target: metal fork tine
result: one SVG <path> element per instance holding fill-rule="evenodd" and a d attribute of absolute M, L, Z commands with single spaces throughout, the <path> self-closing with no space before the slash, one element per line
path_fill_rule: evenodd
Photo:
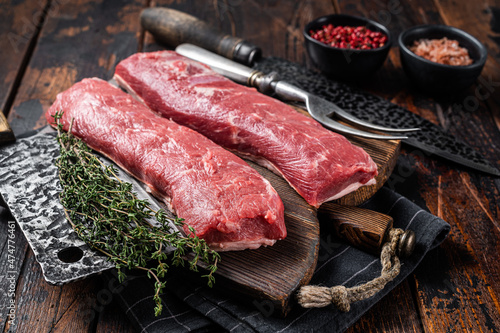
<path fill-rule="evenodd" d="M 305 103 L 308 111 L 313 118 L 328 127 L 342 133 L 356 135 L 368 138 L 387 139 L 406 139 L 406 136 L 392 136 L 380 135 L 366 132 L 345 126 L 329 118 L 329 115 L 334 114 L 347 121 L 369 129 L 378 130 L 384 132 L 405 132 L 419 130 L 414 128 L 408 129 L 395 129 L 374 125 L 363 121 L 353 116 L 342 110 L 334 104 L 311 94 L 291 84 L 280 80 L 274 72 L 267 75 L 238 63 L 193 45 L 187 44 L 177 46 L 176 51 L 180 54 L 208 65 L 217 72 L 239 83 L 257 87 L 259 91 L 266 93 L 273 91 L 276 95 L 285 100 Z"/>
<path fill-rule="evenodd" d="M 334 115 L 341 119 L 353 124 L 369 129 L 393 133 L 397 133 L 410 132 L 420 130 L 419 128 L 391 128 L 383 126 L 376 125 L 362 120 L 354 116 L 343 110 L 335 104 L 328 101 L 324 99 L 308 93 L 307 100 L 307 107 L 311 114 L 322 115 L 327 116 Z"/>
<path fill-rule="evenodd" d="M 342 110 L 334 104 L 321 98 L 307 92 L 295 86 L 285 82 L 281 81 L 274 83 L 273 87 L 276 95 L 283 99 L 293 101 L 304 103 L 308 112 L 314 119 L 331 129 L 341 133 L 355 135 L 367 138 L 390 140 L 395 139 L 400 140 L 409 138 L 404 135 L 382 135 L 363 131 L 343 125 L 328 117 L 333 114 L 336 114 L 345 120 L 350 121 L 367 128 L 377 130 L 384 132 L 388 131 L 397 132 L 402 132 L 410 130 L 419 130 L 417 129 L 393 129 L 366 123 Z"/>
<path fill-rule="evenodd" d="M 359 126 L 369 129 L 393 133 L 399 133 L 412 132 L 420 130 L 420 128 L 391 128 L 383 126 L 376 125 L 362 120 L 352 115 L 341 109 L 337 106 L 333 104 L 335 110 L 333 111 L 336 116 L 346 121 Z"/>
<path fill-rule="evenodd" d="M 395 140 L 401 140 L 409 138 L 403 135 L 382 135 L 363 131 L 343 125 L 336 121 L 324 115 L 320 115 L 316 116 L 313 115 L 313 118 L 325 126 L 331 129 L 344 134 L 354 135 L 366 138 L 374 139 Z"/>

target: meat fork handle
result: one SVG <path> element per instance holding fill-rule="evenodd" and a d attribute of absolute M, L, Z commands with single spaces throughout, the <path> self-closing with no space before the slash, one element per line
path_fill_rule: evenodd
<path fill-rule="evenodd" d="M 272 86 L 276 95 L 282 99 L 290 101 L 301 102 L 307 103 L 306 102 L 308 96 L 307 92 L 293 85 L 283 81 L 280 81 L 271 83 Z"/>
<path fill-rule="evenodd" d="M 205 22 L 184 12 L 178 11 L 171 8 L 157 7 L 150 7 L 142 10 L 140 17 L 142 27 L 154 35 L 155 39 L 166 43 L 171 46 L 176 46 L 182 43 L 189 43 L 197 45 L 228 58 L 245 64 L 250 65 L 261 56 L 261 50 L 256 46 L 240 38 L 224 34 L 209 25 Z"/>
<path fill-rule="evenodd" d="M 274 92 L 280 97 L 286 100 L 306 102 L 307 92 L 285 82 L 279 80 L 275 74 L 264 75 L 263 73 L 213 53 L 202 48 L 191 44 L 181 44 L 174 50 L 178 53 L 188 58 L 205 64 L 209 66 L 218 73 L 239 83 L 255 87 L 260 91 L 264 93 Z"/>

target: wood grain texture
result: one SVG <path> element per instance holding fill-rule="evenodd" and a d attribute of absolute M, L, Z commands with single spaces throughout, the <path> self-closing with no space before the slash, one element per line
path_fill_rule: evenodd
<path fill-rule="evenodd" d="M 491 29 L 496 19 L 492 13 L 497 11 L 494 3 L 488 5 L 475 2 L 462 2 L 458 4 L 451 1 L 436 1 L 436 9 L 441 15 L 443 24 L 452 25 L 469 33 L 479 39 L 486 47 L 488 51 L 488 58 L 482 73 L 476 84 L 465 93 L 449 101 L 438 103 L 438 116 L 443 127 L 448 129 L 454 136 L 466 142 L 480 151 L 495 165 L 500 166 L 500 159 L 498 145 L 500 141 L 500 60 L 498 56 L 500 52 L 500 44 L 499 39 L 495 37 L 499 34 Z"/>
<path fill-rule="evenodd" d="M 17 286 L 22 269 L 26 254 L 28 250 L 28 244 L 24 237 L 20 228 L 16 225 L 13 233 L 11 227 L 13 220 L 9 219 L 11 222 L 0 224 L 0 259 L 2 276 L 0 280 L 0 287 L 2 291 L 0 294 L 0 303 L 6 306 L 1 308 L 0 316 L 0 328 L 2 332 L 8 331 L 11 325 L 9 324 L 8 307 L 12 302 L 17 302 L 19 294 Z M 3 206 L 4 202 L 0 202 Z"/>
<path fill-rule="evenodd" d="M 389 232 L 392 228 L 393 224 L 393 220 L 390 216 L 369 210 L 363 209 L 353 206 L 349 206 L 332 203 L 326 205 L 322 205 L 318 211 L 318 219 L 328 226 L 336 236 L 346 241 L 351 245 L 378 256 L 384 243 L 388 240 Z"/>
<path fill-rule="evenodd" d="M 405 281 L 393 290 L 391 294 L 381 300 L 371 309 L 357 322 L 345 332 L 348 333 L 356 333 L 360 332 L 371 333 L 377 333 L 381 332 L 388 333 L 396 333 L 407 332 L 422 333 L 426 332 L 422 324 L 418 310 L 415 305 L 412 294 L 410 282 Z"/>
<path fill-rule="evenodd" d="M 0 112 L 8 113 L 12 100 L 15 95 L 17 87 L 23 75 L 26 62 L 29 58 L 32 48 L 35 44 L 40 25 L 43 22 L 49 1 L 43 0 L 29 0 L 19 1 L 11 5 L 11 1 L 3 0 L 0 3 L 0 35 L 0 97 Z"/>
<path fill-rule="evenodd" d="M 33 47 L 35 45 L 40 26 L 43 22 L 48 5 L 48 1 L 42 1 L 30 0 L 22 1 L 13 6 L 10 5 L 9 1 L 0 1 L 0 31 L 0 65 L 0 76 L 3 80 L 0 80 L 0 144 L 13 141 L 15 138 L 11 129 L 4 115 L 8 113 L 20 81 L 24 73 L 26 62 L 30 55 Z"/>
<path fill-rule="evenodd" d="M 433 213 L 441 217 L 452 225 L 452 231 L 448 240 L 422 263 L 414 276 L 414 297 L 419 315 L 410 317 L 422 330 L 436 332 L 463 331 L 497 331 L 499 322 L 498 289 L 493 279 L 499 278 L 498 247 L 499 213 L 499 181 L 479 174 L 465 172 L 453 165 L 446 164 L 420 151 L 403 146 L 401 162 L 405 167 L 395 171 L 396 188 L 406 195 L 417 200 Z M 363 87 L 386 97 L 448 130 L 453 135 L 477 149 L 494 163 L 500 162 L 497 99 L 498 93 L 497 76 L 498 66 L 491 56 L 498 53 L 493 42 L 495 34 L 490 28 L 491 10 L 480 3 L 439 1 L 394 2 L 399 8 L 391 13 L 386 4 L 368 2 L 340 1 L 340 9 L 347 13 L 369 15 L 389 12 L 386 22 L 394 36 L 410 26 L 421 24 L 448 24 L 465 30 L 479 38 L 489 49 L 490 55 L 480 80 L 462 95 L 446 99 L 435 99 L 424 95 L 414 88 L 401 69 L 397 47 L 393 48 L 385 67 L 389 70 L 379 72 L 373 82 Z M 372 312 L 384 310 L 377 306 Z"/>
<path fill-rule="evenodd" d="M 473 184 L 469 175 L 462 173 L 451 178 L 446 173 L 430 179 L 428 175 L 422 176 L 424 187 L 421 194 L 428 204 L 430 211 L 448 221 L 452 227 L 452 233 L 436 255 L 428 259 L 429 263 L 426 269 L 421 269 L 416 276 L 419 299 L 424 315 L 425 325 L 434 332 L 447 332 L 451 326 L 457 329 L 468 327 L 473 331 L 479 331 L 487 326 L 493 331 L 500 331 L 500 306 L 498 298 L 500 287 L 497 282 L 500 275 L 498 264 L 500 259 L 499 228 L 499 217 L 498 193 L 491 203 L 497 204 L 492 211 L 485 198 Z M 457 210 L 452 208 L 457 202 L 466 205 L 467 209 Z M 432 191 L 426 190 L 431 186 L 437 189 Z"/>
<path fill-rule="evenodd" d="M 16 315 L 19 319 L 14 327 L 9 330 L 13 332 L 30 332 L 34 326 L 40 332 L 81 332 L 90 330 L 93 324 L 92 318 L 93 314 L 92 303 L 96 296 L 95 293 L 96 287 L 95 280 L 91 279 L 64 286 L 50 286 L 43 278 L 40 266 L 37 264 L 33 252 L 29 249 L 17 286 L 17 308 Z M 79 320 L 75 320 L 78 316 Z"/>
<path fill-rule="evenodd" d="M 176 46 L 183 43 L 191 43 L 232 60 L 237 46 L 243 39 L 221 33 L 211 26 L 189 14 L 166 7 L 145 8 L 141 14 L 141 24 L 146 30 L 154 35 L 156 40 L 163 42 L 171 46 Z"/>
<path fill-rule="evenodd" d="M 433 213 L 444 218 L 453 226 L 450 237 L 440 248 L 428 254 L 415 273 L 362 317 L 348 332 L 432 332 L 471 331 L 486 332 L 499 330 L 499 287 L 500 267 L 498 257 L 499 230 L 500 184 L 497 179 L 466 171 L 403 145 L 398 163 L 388 184 Z M 489 50 L 489 57 L 481 80 L 462 95 L 450 100 L 437 100 L 424 95 L 414 88 L 401 69 L 397 47 L 393 47 L 383 68 L 370 78 L 356 84 L 361 87 L 398 104 L 442 127 L 477 149 L 491 161 L 499 166 L 500 88 L 498 40 L 499 4 L 494 1 L 476 2 L 431 0 L 415 1 L 402 0 L 386 1 L 242 1 L 152 0 L 151 5 L 170 6 L 205 20 L 225 33 L 244 38 L 261 47 L 265 56 L 273 55 L 311 66 L 302 45 L 301 27 L 310 19 L 337 11 L 376 19 L 388 27 L 395 37 L 405 28 L 424 23 L 446 23 L 466 30 L 482 40 Z M 40 116 L 58 92 L 84 76 L 97 76 L 108 78 L 116 61 L 138 49 L 152 50 L 161 48 L 148 33 L 143 46 L 137 19 L 142 6 L 137 2 L 83 2 L 51 1 L 60 5 L 52 17 L 48 16 L 35 49 L 35 54 L 21 84 L 12 111 L 6 110 L 15 133 L 43 125 Z M 65 293 L 51 293 L 39 304 L 36 292 L 45 288 L 34 282 L 28 284 L 27 278 L 18 282 L 17 298 L 25 297 L 19 310 L 35 331 L 50 331 L 49 322 L 55 323 L 59 317 L 51 307 L 61 303 L 60 309 L 71 309 L 67 304 L 77 300 L 78 288 L 69 287 Z M 74 321 L 73 326 L 92 332 L 120 332 L 127 322 L 126 314 L 109 315 L 100 311 L 94 326 L 88 326 L 77 311 L 67 310 L 67 322 Z M 2 0 L 0 34 L 24 27 L 11 23 L 37 12 L 38 1 L 17 1 L 11 6 L 7 0 Z M 0 62 L 0 73 L 5 74 L 0 96 L 8 90 L 17 74 L 20 58 Z M 33 258 L 25 257 L 27 243 L 20 240 L 18 258 L 23 277 L 38 267 Z M 89 280 L 89 288 L 96 288 L 87 296 L 96 299 L 101 284 Z M 41 318 L 35 311 L 46 313 L 52 320 Z M 39 275 L 30 273 L 29 278 L 42 282 Z M 9 331 L 2 320 L 2 331 Z"/>
<path fill-rule="evenodd" d="M 276 56 L 300 63 L 308 62 L 303 43 L 302 29 L 305 24 L 314 18 L 333 11 L 335 6 L 329 1 L 248 1 L 236 0 L 232 1 L 222 0 L 208 1 L 186 0 L 180 1 L 158 0 L 152 2 L 150 6 L 167 7 L 186 12 L 204 21 L 209 25 L 215 27 L 223 33 L 240 37 L 260 47 L 264 56 Z M 149 37 L 145 45 L 145 50 L 157 48 L 153 39 Z"/>
<path fill-rule="evenodd" d="M 297 254 L 291 259 L 299 262 L 299 265 L 290 265 L 290 248 L 282 241 L 282 245 L 260 251 L 254 251 L 244 256 L 239 256 L 235 254 L 224 254 L 225 257 L 219 271 L 231 279 L 239 282 L 249 293 L 258 288 L 261 296 L 270 297 L 275 301 L 278 308 L 284 311 L 287 307 L 292 292 L 300 285 L 308 282 L 314 269 L 318 247 L 318 227 L 314 211 L 304 202 L 297 203 L 301 200 L 292 190 L 287 191 L 292 197 L 292 202 L 285 196 L 284 200 L 288 208 L 287 219 L 302 219 L 288 228 L 290 234 L 287 239 Z M 35 96 L 25 96 L 23 89 L 18 94 L 18 100 L 28 99 L 31 103 L 39 102 L 42 106 L 40 114 L 49 106 L 57 92 L 65 89 L 80 78 L 71 65 L 63 63 L 58 66 L 58 73 L 39 73 L 38 79 L 45 77 L 54 79 L 58 77 L 66 77 L 70 71 L 71 75 L 57 85 L 44 83 L 43 88 L 37 87 L 38 82 L 24 82 L 23 87 L 32 87 L 29 93 L 36 92 Z M 45 40 L 49 40 L 51 45 L 65 41 L 65 38 L 86 38 L 90 34 L 87 26 L 81 26 L 81 22 L 77 22 L 56 35 L 52 35 L 50 27 L 54 24 L 52 20 L 47 20 L 47 26 L 43 31 L 41 37 L 40 48 L 34 56 L 34 60 L 28 68 L 29 77 L 41 67 L 36 64 L 38 59 L 43 59 L 42 63 L 47 60 L 43 50 Z M 262 271 L 267 269 L 270 265 L 258 266 L 251 275 L 253 267 L 248 264 L 253 262 L 252 257 L 260 263 L 281 258 L 278 262 L 284 266 L 279 268 L 280 275 L 276 281 L 262 279 Z M 247 268 L 246 273 L 235 276 L 234 266 L 243 266 Z M 11 115 L 24 110 L 24 105 L 20 105 Z M 281 185 L 274 184 L 278 188 L 285 188 L 287 184 Z M 308 216 L 304 216 L 302 209 L 308 211 Z M 99 64 L 103 63 L 100 58 L 94 60 Z M 67 55 L 77 55 L 79 49 L 75 49 L 74 54 Z M 107 61 L 106 66 L 111 66 L 114 64 Z M 283 180 L 273 175 L 278 182 Z M 299 253 L 303 248 L 305 253 Z M 87 65 L 92 66 L 91 60 Z M 272 275 L 276 278 L 275 270 Z M 49 71 L 45 67 L 43 71 Z M 39 124 L 44 123 L 40 119 Z M 295 278 L 290 278 L 292 274 Z"/>
<path fill-rule="evenodd" d="M 20 1 L 13 5 L 8 1 L 2 0 L 0 4 L 0 92 L 0 144 L 13 141 L 15 137 L 5 117 L 8 113 L 19 82 L 24 72 L 25 62 L 30 53 L 30 48 L 35 42 L 39 24 L 43 18 L 43 11 L 48 2 L 32 0 Z M 2 332 L 16 329 L 14 324 L 12 329 L 7 316 L 7 307 L 12 300 L 17 302 L 18 294 L 10 291 L 13 282 L 17 286 L 28 246 L 20 229 L 16 225 L 14 233 L 10 233 L 10 224 L 2 222 L 0 236 L 0 259 L 2 275 L 0 282 L 0 303 L 2 307 L 0 314 L 0 328 Z M 9 238 L 11 234 L 14 238 Z"/>
<path fill-rule="evenodd" d="M 15 98 L 8 120 L 15 134 L 42 127 L 46 124 L 43 113 L 53 102 L 57 94 L 68 88 L 74 83 L 86 77 L 98 77 L 107 80 L 111 78 L 114 71 L 114 66 L 122 59 L 137 51 L 140 40 L 140 25 L 138 19 L 138 14 L 143 7 L 141 0 L 129 1 L 103 1 L 99 2 L 82 0 L 65 2 L 57 6 L 52 15 L 48 15 L 40 35 L 36 49 L 28 66 L 24 78 Z M 96 16 L 101 19 L 95 20 Z"/>
<path fill-rule="evenodd" d="M 51 104 L 58 93 L 85 77 L 93 77 L 110 78 L 118 61 L 137 51 L 140 40 L 140 28 L 137 17 L 143 6 L 141 0 L 135 1 L 57 1 L 53 1 L 52 11 L 46 13 L 44 24 L 32 56 L 8 116 L 11 126 L 16 134 L 41 127 L 45 125 L 43 113 Z M 33 254 L 29 251 L 27 257 L 19 257 L 19 267 L 23 267 L 20 279 L 17 280 L 16 294 L 18 326 L 6 331 L 29 332 L 72 332 L 93 331 L 100 312 L 96 312 L 95 305 L 99 290 L 95 278 L 59 287 L 48 285 L 44 280 Z M 26 248 L 24 237 L 21 233 L 16 239 Z"/>
<path fill-rule="evenodd" d="M 285 180 L 266 169 L 251 162 L 247 162 L 257 171 L 268 180 L 278 193 L 283 202 L 285 209 L 285 222 L 287 229 L 287 237 L 283 240 L 276 242 L 272 247 L 262 247 L 256 250 L 251 250 L 228 252 L 221 253 L 222 260 L 218 266 L 217 275 L 225 279 L 228 286 L 234 289 L 236 293 L 241 293 L 255 299 L 260 299 L 271 301 L 276 311 L 285 316 L 291 307 L 294 294 L 297 288 L 308 283 L 312 277 L 317 261 L 320 243 L 319 234 L 319 224 L 316 214 L 316 209 L 305 202 L 288 184 Z"/>

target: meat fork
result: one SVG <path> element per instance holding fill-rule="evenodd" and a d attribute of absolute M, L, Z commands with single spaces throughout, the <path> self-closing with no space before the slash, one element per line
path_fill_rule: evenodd
<path fill-rule="evenodd" d="M 279 98 L 283 100 L 303 103 L 311 117 L 322 124 L 324 126 L 340 133 L 354 135 L 366 138 L 379 139 L 407 139 L 408 137 L 404 135 L 384 135 L 363 131 L 352 127 L 346 126 L 332 119 L 331 116 L 335 116 L 347 122 L 360 127 L 373 130 L 392 133 L 401 133 L 419 130 L 419 128 L 391 128 L 375 125 L 357 118 L 348 113 L 333 103 L 317 96 L 309 93 L 293 85 L 279 79 L 277 73 L 271 73 L 266 75 L 259 71 L 257 71 L 199 47 L 191 44 L 181 44 L 174 50 L 178 53 L 186 57 L 200 62 L 209 66 L 215 71 L 231 79 L 236 82 L 257 88 L 260 92 L 268 94 L 275 93 Z"/>

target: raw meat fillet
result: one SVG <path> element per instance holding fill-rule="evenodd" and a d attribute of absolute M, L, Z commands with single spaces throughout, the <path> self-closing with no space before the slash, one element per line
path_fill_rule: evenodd
<path fill-rule="evenodd" d="M 274 244 L 276 240 L 283 239 L 286 235 L 283 203 L 271 184 L 241 159 L 195 131 L 161 117 L 119 89 L 100 79 L 85 79 L 59 95 L 46 114 L 46 120 L 54 126 L 53 115 L 59 110 L 63 111 L 62 123 L 67 131 L 71 120 L 75 119 L 71 133 L 81 138 L 92 148 L 102 153 L 147 185 L 187 224 L 194 227 L 198 236 L 206 240 L 212 248 L 220 250 L 238 250 Z"/>
<path fill-rule="evenodd" d="M 237 84 L 214 72 L 207 66 L 184 57 L 172 51 L 161 51 L 149 53 L 137 53 L 119 63 L 115 71 L 115 80 L 125 89 L 150 108 L 182 125 L 190 127 L 211 139 L 215 142 L 282 175 L 289 183 L 309 204 L 318 207 L 324 202 L 335 199 L 355 190 L 361 186 L 376 183 L 374 178 L 377 174 L 377 166 L 364 150 L 351 144 L 347 139 L 322 127 L 319 123 L 299 113 L 288 105 L 258 92 L 254 89 Z"/>

